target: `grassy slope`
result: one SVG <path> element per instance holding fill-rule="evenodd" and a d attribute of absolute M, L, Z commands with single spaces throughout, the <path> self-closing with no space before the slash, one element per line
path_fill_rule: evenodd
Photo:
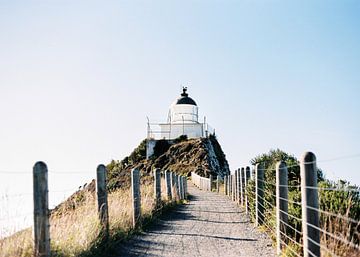
<path fill-rule="evenodd" d="M 51 247 L 53 256 L 101 256 L 106 248 L 107 256 L 111 254 L 111 250 L 117 241 L 125 239 L 130 234 L 134 232 L 132 228 L 130 188 L 130 170 L 136 167 L 142 170 L 141 184 L 143 220 L 151 220 L 153 216 L 158 210 L 154 210 L 153 191 L 153 183 L 151 172 L 154 168 L 168 169 L 179 174 L 187 175 L 194 170 L 206 175 L 219 173 L 224 171 L 228 172 L 228 165 L 220 146 L 215 138 L 209 139 L 178 140 L 175 144 L 166 146 L 162 145 L 157 150 L 155 157 L 149 160 L 145 160 L 145 141 L 141 142 L 139 146 L 127 157 L 120 161 L 113 161 L 107 165 L 108 176 L 110 231 L 110 241 L 105 245 L 99 238 L 100 233 L 96 210 L 95 193 L 95 181 L 93 181 L 74 194 L 67 200 L 51 211 L 50 227 L 51 239 Z M 0 257 L 32 256 L 32 229 L 27 229 L 17 233 L 10 237 L 0 241 Z M 221 167 L 214 167 L 210 160 L 208 150 L 209 143 L 211 143 L 217 159 L 215 162 L 221 163 Z M 163 187 L 162 192 L 166 192 Z"/>

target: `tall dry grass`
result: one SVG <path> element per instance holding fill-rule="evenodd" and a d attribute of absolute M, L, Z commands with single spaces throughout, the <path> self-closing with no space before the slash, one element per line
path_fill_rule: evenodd
<path fill-rule="evenodd" d="M 73 210 L 61 210 L 51 215 L 50 222 L 51 248 L 53 256 L 76 256 L 89 250 L 99 237 L 100 229 L 97 213 L 96 200 L 92 193 L 86 193 L 85 202 L 78 206 Z M 120 189 L 109 194 L 108 197 L 109 209 L 110 237 L 116 236 L 118 239 L 121 235 L 126 236 L 132 229 L 132 205 L 130 189 Z M 32 244 L 33 246 L 32 229 L 29 228 L 0 241 L 0 257 L 29 257 L 33 255 Z M 154 187 L 153 183 L 141 186 L 141 210 L 143 218 L 150 218 L 155 210 L 154 193 Z M 165 194 L 165 188 L 162 189 L 163 195 Z"/>

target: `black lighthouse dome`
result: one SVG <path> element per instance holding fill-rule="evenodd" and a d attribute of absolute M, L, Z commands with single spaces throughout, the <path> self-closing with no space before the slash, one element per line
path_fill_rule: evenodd
<path fill-rule="evenodd" d="M 187 91 L 187 87 L 183 87 L 183 93 L 182 93 L 180 98 L 177 99 L 176 104 L 177 105 L 185 104 L 197 106 L 196 102 L 190 97 L 188 95 Z"/>

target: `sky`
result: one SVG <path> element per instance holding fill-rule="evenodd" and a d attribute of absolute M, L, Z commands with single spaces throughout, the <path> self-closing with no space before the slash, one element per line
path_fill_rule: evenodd
<path fill-rule="evenodd" d="M 232 170 L 247 165 L 252 158 L 273 149 L 279 148 L 299 158 L 306 151 L 312 151 L 317 155 L 318 165 L 329 179 L 348 179 L 353 183 L 360 184 L 359 160 L 360 152 L 360 1 L 279 1 L 275 0 L 251 1 L 88 1 L 0 1 L 0 197 L 0 229 L 11 218 L 18 224 L 29 222 L 32 208 L 32 167 L 36 161 L 45 161 L 49 170 L 50 205 L 53 206 L 80 186 L 94 178 L 97 164 L 124 159 L 146 136 L 146 116 L 153 120 L 166 120 L 169 106 L 180 95 L 182 86 L 187 86 L 191 97 L 197 102 L 201 113 L 215 130 Z"/>

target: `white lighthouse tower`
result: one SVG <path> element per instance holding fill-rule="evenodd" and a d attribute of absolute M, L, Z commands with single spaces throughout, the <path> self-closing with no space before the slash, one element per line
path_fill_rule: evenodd
<path fill-rule="evenodd" d="M 167 123 L 159 124 L 161 130 L 161 134 L 162 138 L 170 139 L 174 139 L 180 136 L 185 135 L 189 138 L 199 138 L 205 136 L 204 130 L 205 132 L 204 124 L 198 122 L 198 107 L 195 101 L 188 95 L 186 86 L 184 87 L 182 93 L 179 98 L 174 101 L 170 106 L 168 118 Z"/>
<path fill-rule="evenodd" d="M 207 137 L 214 132 L 208 125 L 205 121 L 205 117 L 203 123 L 199 123 L 198 107 L 195 101 L 191 98 L 187 92 L 187 88 L 183 86 L 183 91 L 180 96 L 170 106 L 168 114 L 167 122 L 161 123 L 151 123 L 148 119 L 147 150 L 147 158 L 153 154 L 153 149 L 156 144 L 157 140 L 167 140 L 171 143 L 175 139 L 181 136 L 185 136 L 190 139 L 195 138 Z"/>

